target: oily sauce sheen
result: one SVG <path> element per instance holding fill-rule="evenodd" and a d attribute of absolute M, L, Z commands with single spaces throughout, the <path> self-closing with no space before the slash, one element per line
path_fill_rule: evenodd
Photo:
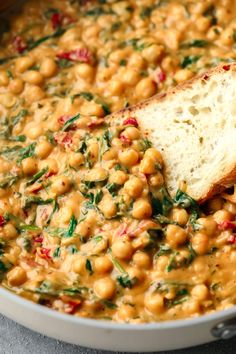
<path fill-rule="evenodd" d="M 166 191 L 162 173 L 164 165 L 160 152 L 153 148 L 151 142 L 140 130 L 136 119 L 132 116 L 119 124 L 110 126 L 106 118 L 108 114 L 138 102 L 222 62 L 233 62 L 236 56 L 235 45 L 236 40 L 235 1 L 163 1 L 113 1 L 34 0 L 24 3 L 18 13 L 1 22 L 0 74 L 0 275 L 2 286 L 26 298 L 61 312 L 77 316 L 133 323 L 169 320 L 197 316 L 233 306 L 236 302 L 236 221 L 236 192 L 225 193 L 211 200 L 201 208 L 186 193 L 183 185 L 177 192 L 172 200 Z"/>

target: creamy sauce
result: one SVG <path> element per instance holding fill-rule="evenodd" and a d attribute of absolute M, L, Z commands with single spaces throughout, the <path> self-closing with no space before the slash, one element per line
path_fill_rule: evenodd
<path fill-rule="evenodd" d="M 235 235 L 236 193 L 222 195 L 208 202 L 202 209 L 181 189 L 172 200 L 165 189 L 162 173 L 164 165 L 161 155 L 139 129 L 135 116 L 131 117 L 119 125 L 109 126 L 105 115 L 140 101 L 222 62 L 235 60 L 236 27 L 234 1 L 80 1 L 49 1 L 26 1 L 20 12 L 1 26 L 0 70 L 0 276 L 4 287 L 26 298 L 59 311 L 79 316 L 133 323 L 168 320 L 196 316 L 232 306 L 236 303 L 236 239 Z"/>

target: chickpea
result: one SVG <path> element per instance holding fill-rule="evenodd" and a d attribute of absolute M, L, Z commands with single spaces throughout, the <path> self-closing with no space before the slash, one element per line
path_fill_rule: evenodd
<path fill-rule="evenodd" d="M 228 211 L 223 209 L 221 210 L 216 211 L 213 215 L 213 217 L 217 224 L 218 224 L 224 221 L 228 221 L 233 219 L 233 215 Z"/>
<path fill-rule="evenodd" d="M 72 168 L 77 169 L 83 164 L 85 160 L 83 154 L 74 152 L 71 152 L 69 155 L 69 164 Z"/>
<path fill-rule="evenodd" d="M 181 69 L 179 70 L 178 70 L 174 76 L 174 78 L 177 82 L 178 83 L 185 81 L 191 78 L 194 74 L 191 70 L 187 69 Z"/>
<path fill-rule="evenodd" d="M 179 48 L 179 44 L 181 39 L 181 33 L 175 29 L 170 29 L 166 31 L 165 34 L 164 38 L 166 46 L 172 50 L 177 50 Z"/>
<path fill-rule="evenodd" d="M 140 70 L 144 69 L 145 65 L 145 62 L 141 55 L 137 53 L 133 53 L 130 58 L 128 64 L 128 66 L 136 69 Z"/>
<path fill-rule="evenodd" d="M 92 143 L 87 149 L 87 153 L 88 153 L 91 160 L 95 162 L 96 161 L 98 160 L 99 152 L 99 147 L 98 143 Z"/>
<path fill-rule="evenodd" d="M 37 85 L 43 84 L 42 83 L 43 81 L 43 77 L 40 72 L 33 70 L 29 70 L 31 71 L 27 71 L 23 76 L 23 80 L 28 83 L 30 84 Z"/>
<path fill-rule="evenodd" d="M 53 192 L 57 195 L 61 195 L 64 194 L 69 191 L 71 186 L 71 182 L 69 178 L 66 176 L 58 176 L 53 182 L 51 187 Z"/>
<path fill-rule="evenodd" d="M 144 303 L 147 310 L 152 313 L 157 315 L 162 313 L 164 309 L 164 300 L 162 295 L 157 293 L 152 293 L 154 294 L 148 294 L 145 296 Z"/>
<path fill-rule="evenodd" d="M 21 58 L 17 58 L 15 62 L 15 69 L 17 72 L 22 73 L 24 72 L 34 65 L 34 60 L 30 57 L 19 57 Z"/>
<path fill-rule="evenodd" d="M 151 265 L 151 261 L 150 257 L 147 253 L 139 251 L 137 251 L 133 256 L 133 261 L 136 265 L 142 269 L 142 268 L 147 269 L 149 269 Z"/>
<path fill-rule="evenodd" d="M 1 94 L 0 97 L 0 101 L 2 105 L 6 108 L 10 108 L 14 106 L 16 102 L 16 97 L 10 93 L 4 93 L 6 94 Z"/>
<path fill-rule="evenodd" d="M 140 80 L 135 89 L 136 96 L 141 99 L 146 99 L 152 96 L 156 93 L 157 93 L 157 84 L 149 77 L 147 77 Z"/>
<path fill-rule="evenodd" d="M 84 63 L 82 63 L 77 65 L 76 65 L 74 69 L 75 71 L 75 75 L 78 76 L 83 79 L 91 83 L 93 81 L 95 73 L 94 68 L 88 64 Z"/>
<path fill-rule="evenodd" d="M 139 284 L 144 281 L 145 277 L 145 273 L 140 269 L 136 267 L 135 267 L 128 269 L 128 274 L 130 279 L 133 280 L 134 284 L 134 285 Z"/>
<path fill-rule="evenodd" d="M 104 111 L 101 105 L 98 104 L 94 102 L 86 102 L 80 107 L 81 114 L 91 116 L 103 117 L 104 115 Z"/>
<path fill-rule="evenodd" d="M 103 181 L 107 179 L 108 175 L 108 171 L 105 169 L 101 167 L 94 167 L 93 169 L 89 170 L 86 174 L 86 181 Z"/>
<path fill-rule="evenodd" d="M 150 157 L 147 157 L 143 156 L 145 157 L 141 160 L 140 167 L 140 172 L 146 174 L 154 174 L 156 171 L 156 164 L 154 160 Z"/>
<path fill-rule="evenodd" d="M 136 219 L 148 219 L 152 214 L 152 208 L 150 203 L 148 200 L 141 198 L 135 201 L 133 205 L 132 216 Z"/>
<path fill-rule="evenodd" d="M 48 78 L 52 77 L 56 74 L 57 70 L 57 65 L 55 61 L 51 58 L 44 58 L 40 66 L 40 73 L 43 77 Z"/>
<path fill-rule="evenodd" d="M 140 133 L 139 129 L 138 129 L 134 127 L 127 127 L 122 133 L 122 135 L 126 137 L 131 140 L 136 140 L 140 138 Z"/>
<path fill-rule="evenodd" d="M 4 71 L 0 71 L 0 86 L 7 86 L 9 83 L 9 78 L 6 72 Z"/>
<path fill-rule="evenodd" d="M 227 202 L 229 201 L 225 202 L 224 207 L 224 209 L 231 213 L 231 214 L 236 215 L 236 205 L 235 203 Z"/>
<path fill-rule="evenodd" d="M 201 301 L 207 300 L 209 296 L 209 291 L 206 285 L 202 284 L 194 286 L 191 292 L 191 295 Z"/>
<path fill-rule="evenodd" d="M 212 26 L 207 33 L 207 39 L 211 40 L 212 41 L 218 38 L 221 32 L 222 32 L 222 28 L 219 26 Z"/>
<path fill-rule="evenodd" d="M 139 155 L 137 151 L 133 149 L 130 148 L 119 152 L 118 157 L 120 163 L 127 167 L 131 167 L 137 164 L 137 163 L 139 159 Z"/>
<path fill-rule="evenodd" d="M 112 52 L 111 53 L 109 56 L 109 61 L 112 63 L 119 64 L 119 63 L 121 60 L 126 58 L 126 52 L 123 50 L 116 50 Z"/>
<path fill-rule="evenodd" d="M 48 141 L 44 140 L 38 143 L 35 149 L 35 152 L 38 157 L 42 159 L 46 158 L 52 151 L 53 150 L 53 146 Z"/>
<path fill-rule="evenodd" d="M 199 313 L 200 311 L 200 305 L 198 300 L 190 300 L 183 303 L 182 307 L 182 311 L 185 313 L 191 315 L 189 314 Z"/>
<path fill-rule="evenodd" d="M 42 135 L 43 135 L 43 129 L 41 125 L 40 124 L 36 125 L 33 125 L 33 126 L 29 124 L 28 123 L 25 127 L 25 133 L 28 138 L 32 139 L 36 139 Z"/>
<path fill-rule="evenodd" d="M 110 95 L 117 96 L 119 96 L 123 94 L 124 90 L 124 86 L 122 82 L 118 80 L 112 80 L 108 83 L 108 87 L 107 89 Z"/>
<path fill-rule="evenodd" d="M 106 195 L 108 196 L 104 196 L 102 200 L 99 204 L 99 208 L 103 214 L 106 219 L 109 219 L 115 216 L 117 212 L 117 207 L 115 203 L 110 195 Z"/>
<path fill-rule="evenodd" d="M 211 236 L 215 236 L 216 231 L 217 229 L 217 225 L 215 220 L 210 216 L 209 217 L 203 218 L 199 218 L 197 221 L 197 223 L 201 225 L 201 231 L 203 231 L 206 235 Z"/>
<path fill-rule="evenodd" d="M 22 167 L 24 174 L 28 175 L 32 175 L 36 173 L 38 169 L 38 164 L 36 159 L 32 157 L 31 157 L 24 159 L 22 162 Z"/>
<path fill-rule="evenodd" d="M 50 158 L 43 160 L 39 162 L 40 169 L 46 168 L 46 167 L 48 168 L 48 172 L 52 173 L 53 174 L 57 174 L 59 169 L 58 166 L 58 164 L 56 160 L 51 158 Z"/>
<path fill-rule="evenodd" d="M 113 298 L 115 294 L 116 290 L 116 288 L 115 281 L 109 277 L 105 277 L 107 278 L 103 278 L 96 281 L 94 285 L 94 289 L 95 293 L 99 298 L 108 300 Z"/>
<path fill-rule="evenodd" d="M 202 17 L 198 17 L 195 22 L 195 25 L 198 31 L 203 32 L 205 33 L 209 28 L 211 24 L 211 22 L 210 18 L 205 16 L 200 16 Z"/>
<path fill-rule="evenodd" d="M 185 209 L 175 208 L 173 208 L 172 213 L 172 217 L 173 221 L 177 222 L 178 224 L 182 226 L 186 225 L 186 224 L 188 220 L 188 214 Z"/>
<path fill-rule="evenodd" d="M 126 321 L 130 319 L 135 317 L 136 315 L 136 311 L 134 307 L 127 304 L 122 304 L 118 309 L 118 317 L 122 320 Z"/>
<path fill-rule="evenodd" d="M 14 94 L 19 94 L 23 91 L 24 87 L 24 84 L 22 80 L 18 78 L 11 80 L 9 84 L 9 90 Z"/>
<path fill-rule="evenodd" d="M 127 260 L 131 258 L 134 250 L 133 249 L 131 242 L 127 241 L 129 240 L 117 239 L 112 245 L 112 253 L 116 258 Z"/>
<path fill-rule="evenodd" d="M 113 160 L 117 158 L 118 154 L 117 149 L 113 147 L 110 148 L 110 149 L 103 154 L 102 159 L 106 161 Z"/>
<path fill-rule="evenodd" d="M 233 29 L 231 28 L 227 28 L 221 32 L 220 37 L 220 41 L 223 45 L 227 46 L 232 45 L 233 41 L 234 41 L 233 36 Z"/>
<path fill-rule="evenodd" d="M 7 277 L 8 283 L 12 286 L 19 286 L 23 284 L 27 279 L 26 271 L 22 268 L 18 266 L 16 267 L 15 267 L 11 270 L 8 272 Z"/>
<path fill-rule="evenodd" d="M 128 177 L 126 173 L 120 170 L 117 170 L 110 174 L 109 178 L 109 182 L 112 183 L 119 184 L 117 185 L 122 185 L 127 181 Z"/>
<path fill-rule="evenodd" d="M 146 150 L 144 156 L 147 157 L 152 158 L 155 162 L 161 164 L 159 165 L 163 165 L 163 160 L 162 156 L 160 152 L 154 148 L 150 148 Z"/>
<path fill-rule="evenodd" d="M 192 246 L 194 250 L 197 254 L 202 255 L 207 253 L 209 248 L 209 238 L 206 234 L 201 232 L 197 232 L 193 237 L 191 243 L 192 241 Z"/>
<path fill-rule="evenodd" d="M 83 237 L 88 237 L 90 235 L 91 231 L 91 227 L 90 223 L 86 222 L 88 221 L 83 221 L 85 222 L 81 222 L 78 226 L 77 225 L 76 232 L 79 234 Z"/>
<path fill-rule="evenodd" d="M 6 224 L 3 229 L 4 233 L 4 238 L 8 240 L 15 239 L 18 235 L 18 233 L 15 227 L 13 226 L 15 225 L 10 224 Z"/>
<path fill-rule="evenodd" d="M 156 63 L 160 60 L 162 56 L 164 51 L 164 47 L 160 45 L 154 44 L 152 45 L 147 47 L 142 51 L 142 55 L 145 60 L 150 63 Z"/>
<path fill-rule="evenodd" d="M 37 102 L 45 97 L 45 93 L 39 86 L 33 85 L 29 85 L 27 86 L 29 87 L 25 88 L 24 95 L 26 100 L 30 103 Z"/>
<path fill-rule="evenodd" d="M 187 234 L 185 230 L 180 227 L 176 225 L 168 224 L 166 230 L 166 237 L 168 244 L 169 242 L 170 247 L 176 248 L 181 245 L 182 245 L 186 242 L 187 238 Z"/>
<path fill-rule="evenodd" d="M 162 173 L 158 172 L 155 174 L 150 176 L 148 181 L 150 185 L 157 188 L 162 186 L 164 183 L 164 179 Z"/>
<path fill-rule="evenodd" d="M 73 271 L 78 274 L 84 274 L 86 270 L 85 264 L 86 262 L 85 258 L 82 256 L 76 256 L 76 258 L 73 263 Z"/>
<path fill-rule="evenodd" d="M 140 79 L 140 75 L 139 72 L 133 69 L 129 68 L 130 69 L 125 69 L 121 77 L 122 82 L 126 85 L 129 86 L 133 86 L 137 84 Z"/>
<path fill-rule="evenodd" d="M 113 265 L 110 259 L 106 256 L 100 256 L 102 257 L 98 257 L 95 259 L 94 266 L 95 272 L 99 273 L 100 274 L 108 273 L 112 271 L 113 267 Z"/>
<path fill-rule="evenodd" d="M 124 187 L 127 193 L 132 197 L 136 198 L 140 196 L 142 194 L 143 190 L 143 183 L 141 179 L 135 176 L 133 176 L 125 183 Z"/>

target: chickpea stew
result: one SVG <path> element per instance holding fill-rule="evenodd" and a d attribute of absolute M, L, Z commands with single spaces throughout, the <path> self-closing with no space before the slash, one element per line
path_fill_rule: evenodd
<path fill-rule="evenodd" d="M 117 125 L 110 125 L 106 117 L 109 113 L 138 102 L 215 65 L 221 61 L 233 61 L 236 57 L 235 45 L 236 35 L 235 0 L 180 1 L 162 0 L 116 1 L 30 0 L 23 4 L 19 13 L 10 17 L 9 21 L 1 21 L 0 73 L 0 274 L 2 286 L 28 299 L 64 313 L 85 317 L 135 323 L 168 320 L 196 316 L 232 306 L 236 303 L 236 191 L 232 194 L 225 193 L 211 200 L 201 208 L 181 188 L 173 200 L 165 189 L 162 172 L 164 165 L 161 155 L 140 130 L 134 116 Z"/>

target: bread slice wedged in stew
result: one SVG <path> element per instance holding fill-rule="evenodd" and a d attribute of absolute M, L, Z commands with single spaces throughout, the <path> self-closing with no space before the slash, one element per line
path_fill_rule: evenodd
<path fill-rule="evenodd" d="M 135 106 L 123 110 L 112 115 L 111 119 L 114 124 L 121 119 L 132 117 L 136 118 L 145 135 L 152 141 L 153 145 L 161 151 L 165 162 L 165 180 L 170 194 L 174 196 L 181 182 L 186 183 L 186 191 L 191 197 L 200 202 L 204 201 L 213 195 L 236 183 L 236 64 L 231 64 L 223 64 L 212 70 L 198 76 L 193 79 L 166 92 L 155 96 Z"/>

